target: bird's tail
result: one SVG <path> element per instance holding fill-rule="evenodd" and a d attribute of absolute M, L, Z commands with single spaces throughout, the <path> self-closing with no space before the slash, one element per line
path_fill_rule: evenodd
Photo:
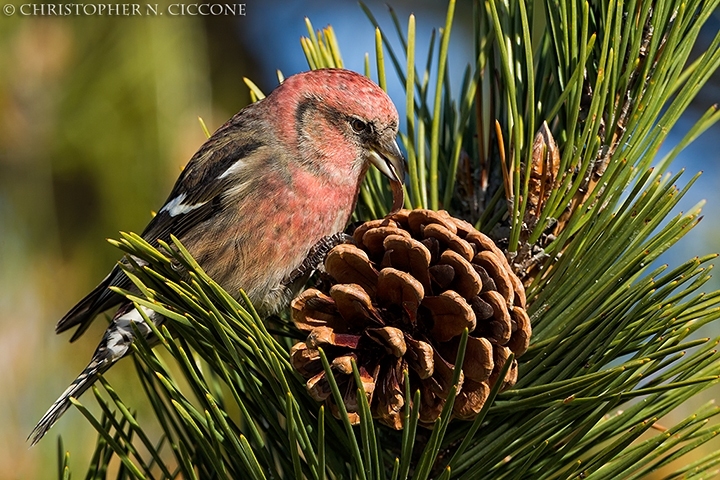
<path fill-rule="evenodd" d="M 70 398 L 77 398 L 91 386 L 97 379 L 99 374 L 104 372 L 114 362 L 109 359 L 94 358 L 91 362 L 63 393 L 51 406 L 38 423 L 28 437 L 31 442 L 31 446 L 39 442 L 40 440 L 71 405 Z"/>
<path fill-rule="evenodd" d="M 125 303 L 116 313 L 111 324 L 106 331 L 89 364 L 75 380 L 48 410 L 28 437 L 32 445 L 36 444 L 71 405 L 70 398 L 79 396 L 83 393 L 97 380 L 98 376 L 106 371 L 116 362 L 130 352 L 130 347 L 135 338 L 137 330 L 151 345 L 156 341 L 151 330 L 138 310 L 130 303 Z M 140 307 L 153 323 L 160 324 L 163 318 L 147 307 Z"/>

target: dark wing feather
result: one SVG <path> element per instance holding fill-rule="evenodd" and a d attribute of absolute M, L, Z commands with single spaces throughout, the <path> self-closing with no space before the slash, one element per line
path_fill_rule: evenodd
<path fill-rule="evenodd" d="M 171 234 L 180 238 L 195 226 L 211 218 L 223 208 L 222 202 L 223 194 L 234 180 L 230 177 L 218 178 L 237 161 L 244 159 L 264 145 L 247 137 L 246 118 L 253 115 L 243 115 L 243 110 L 215 132 L 192 158 L 178 179 L 165 204 L 183 195 L 182 204 L 187 206 L 202 205 L 185 213 L 173 215 L 162 209 L 150 222 L 141 236 L 155 246 L 158 240 L 169 242 Z M 108 289 L 113 286 L 125 289 L 132 288 L 132 283 L 119 266 L 116 266 L 106 278 L 67 313 L 56 325 L 56 332 L 60 333 L 80 324 L 78 329 L 72 336 L 71 341 L 75 340 L 83 334 L 98 314 L 123 302 L 124 298 Z"/>
<path fill-rule="evenodd" d="M 125 298 L 110 290 L 109 287 L 114 286 L 125 289 L 131 287 L 131 282 L 127 276 L 126 277 L 118 265 L 116 266 L 106 278 L 88 294 L 73 307 L 64 317 L 60 319 L 56 326 L 56 333 L 61 333 L 77 325 L 81 325 L 73 335 L 70 341 L 73 342 L 83 334 L 98 314 L 121 303 Z"/>

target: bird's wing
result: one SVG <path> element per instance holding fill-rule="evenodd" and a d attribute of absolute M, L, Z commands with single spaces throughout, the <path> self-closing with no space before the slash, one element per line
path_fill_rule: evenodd
<path fill-rule="evenodd" d="M 121 303 L 125 298 L 108 288 L 114 286 L 121 288 L 127 289 L 131 284 L 130 280 L 122 271 L 119 266 L 115 266 L 106 278 L 81 300 L 68 312 L 59 320 L 56 326 L 56 333 L 61 333 L 79 324 L 80 326 L 73 335 L 70 341 L 73 342 L 83 334 L 98 314 Z"/>
<path fill-rule="evenodd" d="M 262 145 L 244 134 L 242 116 L 236 115 L 233 119 L 218 130 L 200 149 L 192 158 L 178 179 L 165 204 L 144 230 L 142 237 L 155 246 L 158 240 L 169 241 L 171 235 L 181 238 L 192 228 L 212 217 L 223 209 L 223 195 L 232 184 L 237 181 L 237 174 L 247 162 L 253 163 L 252 157 L 258 157 L 255 153 Z M 98 314 L 123 302 L 124 297 L 108 289 L 113 286 L 125 289 L 131 288 L 132 283 L 119 266 L 116 266 L 105 279 L 68 312 L 56 325 L 56 332 L 61 333 L 79 324 L 80 326 L 71 338 L 72 342 L 82 335 Z"/>
<path fill-rule="evenodd" d="M 212 136 L 193 157 L 181 174 L 164 205 L 142 233 L 144 239 L 154 244 L 159 240 L 168 242 L 171 234 L 180 239 L 191 229 L 214 216 L 224 208 L 223 199 L 229 188 L 239 182 L 237 177 L 242 177 L 242 171 L 248 164 L 257 162 L 257 152 L 264 144 L 245 136 L 238 123 L 230 122 Z"/>

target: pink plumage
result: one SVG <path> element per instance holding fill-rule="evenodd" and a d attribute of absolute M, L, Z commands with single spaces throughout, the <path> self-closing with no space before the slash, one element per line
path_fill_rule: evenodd
<path fill-rule="evenodd" d="M 402 202 L 403 161 L 396 142 L 399 115 L 391 100 L 379 87 L 364 76 L 343 69 L 322 69 L 292 76 L 265 98 L 243 109 L 214 133 L 192 158 L 180 176 L 164 205 L 143 232 L 142 237 L 152 243 L 177 236 L 208 274 L 234 296 L 243 288 L 260 312 L 269 314 L 283 307 L 296 291 L 288 280 L 305 259 L 311 249 L 325 238 L 343 230 L 355 206 L 362 180 L 371 163 L 390 178 L 397 210 Z M 107 289 L 112 286 L 130 289 L 133 285 L 118 266 L 57 323 L 57 333 L 78 326 L 71 340 L 77 339 L 100 312 L 121 305 L 88 366 L 46 413 L 29 436 L 34 445 L 69 407 L 69 398 L 81 395 L 105 371 L 128 352 L 134 337 L 133 325 L 147 337 L 151 331 L 137 310 L 123 297 Z M 143 310 L 156 325 L 164 319 L 149 309 Z"/>

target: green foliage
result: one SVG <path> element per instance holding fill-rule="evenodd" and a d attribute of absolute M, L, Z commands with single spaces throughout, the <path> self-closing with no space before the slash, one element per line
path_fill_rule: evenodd
<path fill-rule="evenodd" d="M 443 208 L 472 220 L 485 231 L 507 231 L 510 256 L 538 242 L 563 214 L 564 229 L 545 243 L 542 264 L 527 292 L 534 333 L 530 349 L 519 359 L 519 381 L 510 391 L 494 392 L 474 422 L 450 421 L 454 388 L 433 430 L 417 429 L 419 397 L 408 390 L 404 431 L 395 432 L 372 422 L 366 400 L 360 407 L 360 427 L 336 419 L 310 398 L 288 360 L 292 332 L 282 322 L 272 331 L 245 301 L 238 302 L 209 278 L 178 242 L 154 248 L 135 234 L 124 234 L 115 246 L 151 264 L 126 270 L 141 293 L 122 292 L 137 304 L 161 312 L 168 320 L 156 333 L 159 347 L 136 342 L 134 360 L 163 434 L 155 440 L 105 380 L 94 391 L 105 415 L 98 421 L 77 401 L 76 405 L 101 433 L 88 478 L 104 477 L 111 457 L 120 458 L 119 478 L 439 478 L 548 479 L 573 478 L 641 478 L 681 457 L 720 433 L 717 406 L 707 405 L 667 430 L 656 425 L 658 420 L 719 379 L 717 339 L 700 338 L 697 330 L 720 317 L 720 293 L 697 293 L 709 277 L 711 256 L 693 259 L 673 269 L 652 263 L 699 221 L 699 207 L 667 219 L 693 181 L 679 190 L 666 168 L 679 151 L 720 117 L 712 108 L 665 158 L 654 160 L 658 147 L 709 75 L 720 66 L 720 33 L 702 56 L 689 64 L 688 57 L 700 28 L 719 1 L 666 2 L 568 1 L 528 3 L 476 2 L 476 57 L 465 72 L 459 97 L 451 96 L 446 61 L 454 10 L 451 0 L 445 25 L 433 38 L 423 72 L 415 66 L 415 19 L 410 16 L 406 35 L 392 15 L 404 52 L 394 53 L 381 29 L 375 30 L 378 83 L 385 88 L 387 57 L 406 86 L 407 114 L 402 136 L 408 159 L 407 207 Z M 527 222 L 533 138 L 544 121 L 548 124 L 561 152 L 557 183 L 534 222 Z M 311 68 L 343 65 L 332 29 L 316 32 L 308 22 L 309 37 L 301 42 Z M 378 172 L 370 173 L 362 188 L 357 218 L 382 217 L 391 203 L 389 188 Z M 680 468 L 666 478 L 710 478 L 720 461 L 720 452 Z M 343 409 L 338 388 L 328 373 L 336 403 Z M 60 476 L 66 475 L 66 462 L 61 455 Z M 176 375 L 164 359 L 171 359 L 180 373 Z M 189 272 L 181 279 L 175 262 Z M 248 81 L 256 99 L 263 93 Z"/>

